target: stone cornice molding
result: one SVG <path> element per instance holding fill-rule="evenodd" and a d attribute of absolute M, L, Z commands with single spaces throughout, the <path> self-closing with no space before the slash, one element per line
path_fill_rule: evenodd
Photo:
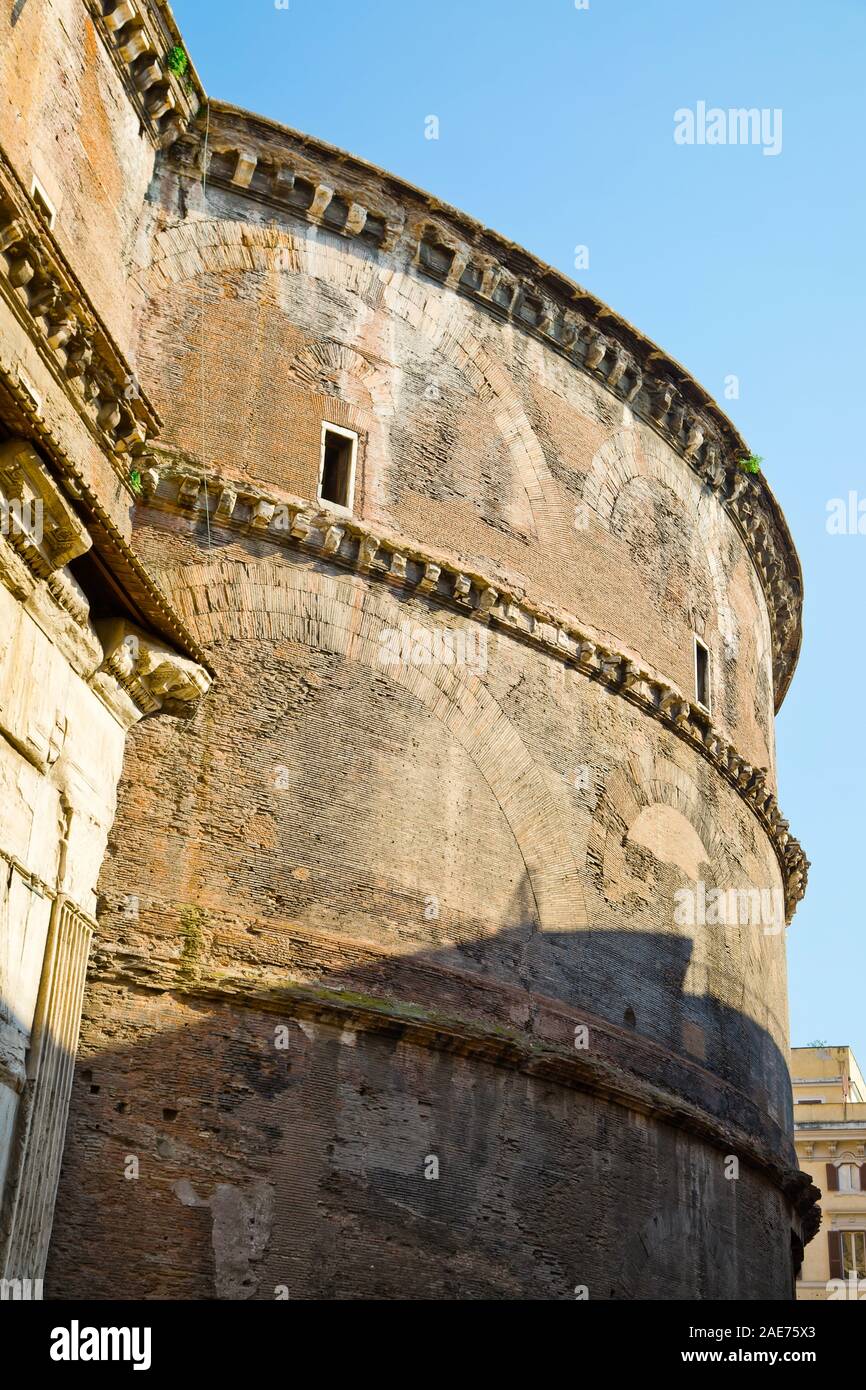
<path fill-rule="evenodd" d="M 90 640 L 90 650 L 68 655 L 73 666 L 125 727 L 142 715 L 160 712 L 188 716 L 209 689 L 212 677 L 203 667 L 164 644 L 153 635 L 120 618 L 91 623 L 88 599 L 65 566 L 92 547 L 92 538 L 29 441 L 15 438 L 0 442 L 0 581 L 25 605 L 39 589 L 38 581 L 44 581 L 43 594 L 65 611 Z M 57 760 L 65 735 L 34 748 L 19 744 L 8 729 L 1 730 L 42 773 Z M 41 626 L 45 625 L 37 607 L 28 610 Z M 120 699 L 105 676 L 106 672 L 124 694 Z M 4 653 L 4 637 L 0 633 L 0 662 Z M 76 656 L 83 658 L 83 670 Z"/>
<path fill-rule="evenodd" d="M 451 557 L 418 546 L 417 542 L 354 519 L 336 514 L 298 497 L 272 494 L 250 484 L 203 473 L 185 464 L 161 460 L 143 473 L 144 496 L 150 505 L 194 516 L 207 511 L 211 528 L 225 527 L 295 548 L 368 577 L 390 583 L 498 629 L 553 656 L 591 679 L 595 679 L 656 719 L 702 754 L 745 801 L 769 837 L 783 874 L 788 922 L 805 891 L 809 862 L 766 783 L 766 769 L 754 767 L 720 736 L 707 713 L 665 678 L 639 664 L 631 655 L 612 649 L 570 615 L 527 599 L 479 572 L 460 568 Z"/>
<path fill-rule="evenodd" d="M 10 164 L 0 152 L 0 291 L 59 384 L 130 492 L 128 477 L 128 456 L 140 453 L 159 430 L 162 422 L 97 313 L 46 224 L 29 199 Z"/>
<path fill-rule="evenodd" d="M 160 148 L 178 137 L 206 99 L 202 85 L 187 54 L 188 66 L 182 78 L 170 70 L 167 59 L 172 48 L 185 46 L 169 6 L 164 0 L 84 0 L 119 74 L 135 111 L 153 143 Z"/>
<path fill-rule="evenodd" d="M 325 143 L 223 103 L 210 102 L 206 156 L 201 122 L 193 126 L 166 152 L 168 163 L 180 174 L 200 179 L 206 171 L 207 184 L 253 199 L 378 252 L 395 252 L 420 275 L 471 299 L 484 310 L 534 336 L 596 380 L 663 437 L 722 503 L 745 541 L 766 595 L 772 631 L 775 704 L 779 709 L 795 669 L 801 642 L 802 572 L 784 517 L 763 476 L 746 475 L 737 465 L 751 450 L 711 396 L 675 360 L 585 289 L 473 219 L 396 177 Z"/>
<path fill-rule="evenodd" d="M 38 405 L 19 380 L 11 379 L 0 367 L 0 416 L 12 431 L 27 440 L 35 439 L 57 470 L 61 484 L 69 496 L 86 511 L 88 531 L 95 550 L 103 557 L 131 607 L 141 618 L 143 626 L 152 627 L 208 671 L 212 677 L 215 673 L 207 657 L 172 607 L 167 598 L 122 534 L 111 516 L 87 482 L 81 470 L 42 416 Z M 47 581 L 53 593 L 60 575 L 59 570 Z"/>
<path fill-rule="evenodd" d="M 0 511 L 2 515 L 4 537 L 20 555 L 29 569 L 45 580 L 89 549 L 92 543 L 86 528 L 61 494 L 35 449 L 25 439 L 10 439 L 0 444 Z"/>
<path fill-rule="evenodd" d="M 377 1033 L 421 1047 L 461 1055 L 587 1093 L 686 1131 L 763 1172 L 790 1199 L 803 1223 L 807 1241 L 817 1228 L 816 1203 L 819 1193 L 808 1174 L 781 1163 L 778 1155 L 783 1146 L 781 1130 L 772 1141 L 765 1125 L 754 1124 L 750 1131 L 671 1091 L 613 1059 L 643 1047 L 651 1054 L 657 1046 L 590 1014 L 568 1015 L 567 1041 L 560 1042 L 477 1019 L 447 1016 L 432 1008 L 387 997 L 361 996 L 339 987 L 329 988 L 256 970 L 188 968 L 181 962 L 136 952 L 101 949 L 97 941 L 89 975 L 94 981 L 235 1004 L 287 1016 L 295 1016 L 342 1030 Z M 573 1024 L 577 1018 L 591 1028 L 598 1042 L 593 1049 L 574 1049 Z M 743 1093 L 714 1077 L 715 1085 L 732 1099 L 725 1113 L 735 1112 Z M 698 1074 L 699 1068 L 679 1055 L 676 1063 Z M 484 993 L 507 991 L 484 979 Z M 784 1147 L 791 1144 L 785 1133 Z"/>
<path fill-rule="evenodd" d="M 95 626 L 105 654 L 101 669 L 111 674 L 142 714 L 162 713 L 189 717 L 211 686 L 211 676 L 202 666 L 182 656 L 136 626 L 123 619 L 116 618 L 97 622 Z"/>

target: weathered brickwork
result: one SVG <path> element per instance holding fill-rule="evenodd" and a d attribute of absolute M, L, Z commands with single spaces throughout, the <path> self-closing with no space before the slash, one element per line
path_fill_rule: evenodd
<path fill-rule="evenodd" d="M 8 4 L 0 11 L 0 142 L 29 189 L 35 175 L 56 211 L 55 226 L 60 244 L 89 288 L 100 313 L 125 350 L 131 352 L 129 272 L 135 235 L 154 162 L 154 146 L 143 132 L 83 0 L 37 0 L 26 5 L 13 28 Z"/>
<path fill-rule="evenodd" d="M 14 1040 L 0 1056 L 0 1178 L 10 1160 L 0 1223 L 0 1255 L 38 1272 L 45 1260 L 87 950 L 91 953 L 46 1284 L 51 1297 L 280 1298 L 679 1298 L 790 1298 L 793 1256 L 815 1228 L 814 1189 L 796 1167 L 791 1131 L 784 927 L 804 891 L 807 863 L 777 804 L 773 721 L 798 659 L 802 578 L 784 520 L 765 481 L 740 470 L 745 441 L 683 369 L 591 295 L 464 216 L 346 154 L 205 97 L 192 68 L 176 72 L 179 36 L 165 0 L 46 0 L 0 20 L 0 430 L 38 449 L 31 473 L 61 517 L 41 551 L 0 549 L 0 604 L 16 626 L 0 721 L 0 776 L 11 810 L 0 848 L 28 893 L 47 888 L 46 905 L 8 911 L 28 955 Z M 351 507 L 323 494 L 323 425 L 357 435 Z M 57 681 L 37 698 L 19 678 L 28 657 Z M 67 1010 L 62 1038 L 36 1010 L 37 990 Z M 697 688 L 695 638 L 709 653 L 710 709 Z M 39 1071 L 62 1078 L 63 1103 L 52 1117 Z M 58 212 L 53 227 L 31 186 L 34 174 Z M 42 826 L 42 857 L 29 853 L 29 828 Z"/>
<path fill-rule="evenodd" d="M 97 1055 L 80 1060 L 66 1163 L 76 1174 L 75 1187 L 61 1198 L 50 1273 L 53 1294 L 177 1298 L 294 1298 L 571 1299 L 582 1284 L 593 1298 L 642 1298 L 789 1297 L 788 1257 L 772 1260 L 771 1250 L 788 1251 L 789 1217 L 784 1196 L 762 1176 L 744 1167 L 740 1182 L 726 1182 L 718 1154 L 682 1130 L 545 1080 L 457 1053 L 287 1015 L 288 1048 L 275 1052 L 272 1039 L 284 1016 L 150 993 L 130 994 L 92 985 L 83 1024 Z M 143 1156 L 137 1182 L 121 1176 L 129 1153 Z M 123 1009 L 126 1037 L 104 1025 Z M 439 1178 L 427 1180 L 431 1157 L 438 1159 Z"/>
<path fill-rule="evenodd" d="M 593 1277 L 564 1272 L 584 1260 L 590 1231 L 563 1230 L 548 1171 L 549 1119 L 538 1115 L 537 1084 L 499 1078 L 494 1045 L 514 1035 L 568 1067 L 575 1028 L 588 1024 L 598 1056 L 623 1075 L 714 1118 L 726 1152 L 791 1164 L 783 934 L 751 924 L 685 931 L 673 921 L 674 892 L 698 878 L 717 888 L 782 883 L 774 852 L 752 813 L 702 758 L 588 677 L 502 633 L 486 630 L 484 671 L 391 664 L 383 634 L 439 630 L 472 633 L 473 621 L 261 540 L 233 538 L 211 517 L 211 547 L 201 517 L 141 510 L 137 543 L 220 673 L 220 682 L 192 725 L 143 730 L 127 757 L 121 810 L 102 883 L 102 934 L 84 1028 L 83 1069 L 51 1273 L 52 1287 L 106 1296 L 105 1260 L 137 1210 L 178 1252 L 158 1267 L 137 1260 L 125 1286 L 133 1296 L 260 1296 L 357 1296 L 396 1287 L 389 1259 L 417 1248 L 375 1217 L 389 1191 L 399 1226 L 403 1189 L 418 1188 L 408 1210 L 446 1227 L 403 1286 L 419 1294 L 563 1297 L 597 1277 L 596 1296 L 636 1297 L 648 1289 L 592 1244 Z M 703 1250 L 711 1269 L 673 1267 L 642 1275 L 662 1296 L 732 1296 L 742 1277 L 756 1296 L 787 1297 L 789 1228 L 764 1210 L 759 1229 L 783 1253 L 757 1276 L 708 1256 L 741 1217 L 742 1189 L 733 1205 L 648 1217 L 636 1206 L 617 1218 L 636 1247 L 645 1224 Z M 451 1027 L 477 1053 L 472 1114 L 454 1118 L 451 1071 L 407 1046 L 396 1093 L 379 1094 L 376 1031 L 404 1009 L 428 1031 Z M 301 1007 L 282 993 L 289 978 L 326 1021 L 339 1008 L 382 1010 L 343 1027 L 294 1022 L 289 1034 L 322 1049 L 302 1105 L 318 1118 L 297 1127 L 276 1094 L 282 1061 L 273 1030 Z M 606 1133 L 610 1184 L 642 1191 L 631 1121 L 597 1096 L 590 1125 Z M 466 1134 L 454 1171 L 455 1189 L 435 1217 L 424 1171 L 437 1123 Z M 562 1123 L 582 1132 L 585 1097 L 566 1086 L 554 1108 Z M 499 1195 L 498 1219 L 480 1250 L 465 1203 L 489 1220 L 487 1182 Z M 167 1094 L 161 1057 L 175 1054 L 182 1032 L 185 1080 Z M 372 1078 L 339 1081 L 343 1045 L 355 1047 Z M 511 1251 L 515 1226 L 542 1249 L 541 1270 Z M 214 1000 L 253 989 L 238 1029 Z M 229 1041 L 218 1100 L 200 1073 Z M 95 1219 L 99 1235 L 84 1269 L 73 1252 Z M 134 1183 L 123 1177 L 124 1155 L 140 1156 L 148 1168 Z M 115 1197 L 97 1220 L 92 1205 L 107 1183 Z M 574 1185 L 595 1182 L 585 1160 L 571 1173 Z M 358 1111 L 351 1139 L 340 1128 L 346 1105 Z M 490 1160 L 476 1159 L 471 1134 L 485 1135 Z M 683 1173 L 723 1162 L 705 1150 Z M 349 1173 L 337 1157 L 348 1143 L 358 1151 Z M 587 764 L 587 782 L 575 787 L 575 766 Z M 410 1117 L 392 1133 L 393 1109 Z"/>
<path fill-rule="evenodd" d="M 364 437 L 356 497 L 358 516 L 459 556 L 517 589 L 551 601 L 619 639 L 693 694 L 693 631 L 705 637 L 720 675 L 716 715 L 726 736 L 773 776 L 772 677 L 766 604 L 741 538 L 716 501 L 656 434 L 554 356 L 518 335 L 503 335 L 463 302 L 429 290 L 358 250 L 238 221 L 239 208 L 217 192 L 209 216 L 157 236 L 141 355 L 141 373 L 166 419 L 166 435 L 185 455 L 223 474 L 314 496 L 322 418 L 359 430 Z M 533 388 L 541 372 L 551 381 L 543 415 Z M 223 372 L 227 389 L 216 399 L 201 387 Z"/>

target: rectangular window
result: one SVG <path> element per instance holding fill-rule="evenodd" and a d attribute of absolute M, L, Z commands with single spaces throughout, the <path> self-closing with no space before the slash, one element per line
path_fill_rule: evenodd
<path fill-rule="evenodd" d="M 850 1192 L 860 1190 L 860 1175 L 858 1165 L 851 1163 L 841 1163 L 838 1167 L 838 1190 Z"/>
<path fill-rule="evenodd" d="M 858 1231 L 843 1231 L 841 1235 L 842 1239 L 842 1262 L 845 1277 L 851 1272 L 861 1279 L 866 1278 L 866 1232 Z"/>
<path fill-rule="evenodd" d="M 35 175 L 32 182 L 31 196 L 37 208 L 46 220 L 49 229 L 53 228 L 56 216 L 56 211 L 45 190 Z"/>
<path fill-rule="evenodd" d="M 711 705 L 709 650 L 701 640 L 695 635 L 695 677 L 696 701 L 709 712 Z"/>
<path fill-rule="evenodd" d="M 353 432 L 325 422 L 322 429 L 321 460 L 317 500 L 333 509 L 351 513 L 353 502 L 358 436 Z"/>

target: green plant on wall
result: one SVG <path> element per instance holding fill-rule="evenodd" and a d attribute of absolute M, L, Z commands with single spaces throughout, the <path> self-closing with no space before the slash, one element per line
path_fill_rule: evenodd
<path fill-rule="evenodd" d="M 738 465 L 741 470 L 747 473 L 756 474 L 760 472 L 763 457 L 751 454 L 747 457 L 741 458 Z"/>
<path fill-rule="evenodd" d="M 194 92 L 194 86 L 189 69 L 189 58 L 183 46 L 175 45 L 169 52 L 167 56 L 167 65 L 171 73 L 181 82 L 188 94 Z"/>
<path fill-rule="evenodd" d="M 167 66 L 172 73 L 179 78 L 183 78 L 187 72 L 189 61 L 185 49 L 180 45 L 175 45 L 169 52 L 167 56 Z"/>
<path fill-rule="evenodd" d="M 132 468 L 128 475 L 129 484 L 133 492 L 138 496 L 142 491 L 142 477 L 139 468 Z"/>

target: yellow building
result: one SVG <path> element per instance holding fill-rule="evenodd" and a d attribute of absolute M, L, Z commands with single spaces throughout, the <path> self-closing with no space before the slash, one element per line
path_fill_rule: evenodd
<path fill-rule="evenodd" d="M 797 1292 L 798 1299 L 866 1298 L 866 1083 L 850 1047 L 811 1046 L 791 1049 L 791 1064 L 795 1111 L 795 1143 L 801 1166 L 822 1191 L 823 1223 L 818 1236 L 807 1245 Z"/>

